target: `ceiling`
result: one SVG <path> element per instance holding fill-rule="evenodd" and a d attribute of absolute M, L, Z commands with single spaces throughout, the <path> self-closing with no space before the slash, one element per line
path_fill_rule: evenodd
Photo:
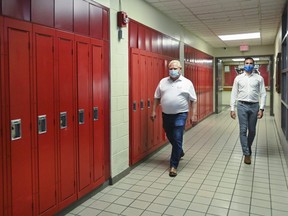
<path fill-rule="evenodd" d="M 273 45 L 279 29 L 283 10 L 286 0 L 144 0 L 148 3 L 177 22 L 182 26 L 215 48 L 232 47 L 238 47 L 241 45 L 256 46 Z M 217 35 L 252 33 L 254 32 L 260 32 L 261 38 L 258 39 L 227 41 L 222 41 Z"/>

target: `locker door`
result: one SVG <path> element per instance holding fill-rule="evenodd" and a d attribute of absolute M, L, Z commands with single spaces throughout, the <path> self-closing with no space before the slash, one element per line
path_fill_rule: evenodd
<path fill-rule="evenodd" d="M 130 105 L 130 138 L 130 165 L 136 163 L 138 159 L 140 152 L 140 145 L 141 145 L 139 141 L 141 135 L 140 134 L 140 130 L 141 128 L 139 124 L 140 120 L 140 113 L 139 104 L 140 100 L 139 87 L 139 83 L 140 76 L 139 71 L 139 51 L 136 49 L 132 48 L 131 50 L 131 54 L 130 77 L 130 86 L 131 98 L 129 99 Z"/>
<path fill-rule="evenodd" d="M 147 111 L 147 146 L 149 150 L 153 145 L 154 139 L 154 134 L 153 130 L 154 122 L 151 121 L 150 116 L 152 111 L 153 105 L 154 92 L 156 88 L 156 87 L 154 84 L 154 79 L 155 79 L 154 75 L 155 75 L 153 70 L 154 66 L 153 57 L 151 54 L 146 58 L 147 62 L 147 68 L 146 72 L 147 80 L 147 102 L 146 100 L 147 106 L 146 105 Z"/>
<path fill-rule="evenodd" d="M 58 31 L 56 41 L 56 53 L 58 62 L 57 66 L 58 82 L 58 86 L 57 90 L 59 93 L 58 97 L 59 105 L 58 103 L 59 115 L 59 150 L 58 148 L 59 155 L 58 159 L 59 179 L 59 195 L 60 203 L 70 198 L 73 200 L 76 193 L 76 159 L 75 136 L 75 93 L 75 78 L 73 62 L 74 62 L 73 54 L 74 48 L 74 38 L 72 34 L 65 33 Z"/>
<path fill-rule="evenodd" d="M 3 105 L 3 97 L 4 99 L 3 90 L 4 83 L 3 80 L 3 74 L 4 70 L 3 65 L 3 43 L 3 21 L 1 15 L 0 17 L 0 98 L 1 96 L 2 100 L 0 100 L 0 216 L 4 215 L 4 179 L 6 176 L 7 175 L 4 176 L 3 163 L 4 165 L 4 143 L 6 143 L 6 141 L 4 141 L 4 137 L 3 124 L 4 120 L 3 117 L 4 112 Z"/>
<path fill-rule="evenodd" d="M 38 126 L 37 131 L 37 144 L 38 174 L 38 184 L 39 214 L 40 214 L 53 207 L 56 205 L 56 151 L 55 118 L 55 76 L 54 69 L 55 61 L 53 49 L 54 49 L 54 30 L 35 25 L 33 26 L 34 32 L 33 44 L 34 51 L 33 55 L 34 63 L 34 72 L 36 75 L 36 91 L 37 117 L 36 121 Z"/>
<path fill-rule="evenodd" d="M 193 64 L 191 70 L 192 74 L 192 77 L 193 83 L 197 97 L 197 102 L 196 106 L 197 104 L 196 115 L 196 121 L 199 122 L 200 120 L 200 116 L 199 118 L 200 114 L 199 115 L 200 111 L 200 107 L 201 101 L 199 90 L 198 72 L 198 67 L 194 64 L 194 66 Z"/>
<path fill-rule="evenodd" d="M 191 65 L 187 63 L 184 63 L 185 73 L 185 77 L 193 82 L 191 74 Z M 193 113 L 189 112 L 188 115 L 186 122 L 185 130 L 186 129 L 192 128 L 190 127 L 192 126 L 190 120 L 192 115 L 191 114 Z"/>
<path fill-rule="evenodd" d="M 168 68 L 169 60 L 165 59 L 161 59 L 161 64 L 160 69 L 161 67 L 159 74 L 160 78 L 159 76 L 159 82 L 163 77 L 167 77 L 168 75 Z M 160 134 L 162 134 L 161 144 L 162 144 L 168 141 L 167 136 L 166 138 L 166 134 L 162 126 L 163 124 L 163 122 L 162 117 L 161 118 L 159 126 L 159 130 L 163 132 Z M 157 115 L 160 116 L 162 116 L 162 109 L 158 109 L 159 114 Z M 163 51 L 164 53 L 164 48 Z"/>
<path fill-rule="evenodd" d="M 148 124 L 147 119 L 147 64 L 146 55 L 144 52 L 140 52 L 140 60 L 139 58 L 140 66 L 140 79 L 138 82 L 138 87 L 140 90 L 140 126 L 138 123 L 138 125 L 140 132 L 140 140 L 138 141 L 140 145 L 141 150 L 140 148 L 141 153 L 142 153 L 146 152 L 148 147 L 147 138 L 147 128 Z"/>
<path fill-rule="evenodd" d="M 160 76 L 159 75 L 160 70 L 159 66 L 160 64 L 160 60 L 158 57 L 154 57 L 156 58 L 153 58 L 153 72 L 152 87 L 151 85 L 152 90 L 152 94 L 151 98 L 152 98 L 151 102 L 151 106 L 153 106 L 154 100 L 154 96 L 155 90 L 160 80 Z M 161 126 L 160 127 L 158 126 L 160 121 L 162 118 L 161 114 L 159 117 L 159 113 L 156 110 L 156 118 L 153 123 L 153 146 L 160 144 L 160 131 L 159 129 Z M 160 109 L 159 105 L 157 109 Z"/>
<path fill-rule="evenodd" d="M 104 80 L 103 73 L 104 68 L 103 51 L 103 45 L 100 41 L 92 40 L 91 48 L 92 60 L 92 79 L 93 83 L 92 88 L 92 94 L 93 112 L 92 116 L 93 122 L 92 129 L 93 127 L 93 181 L 99 183 L 104 182 L 104 155 L 105 133 L 104 108 L 103 89 L 103 78 Z"/>
<path fill-rule="evenodd" d="M 78 88 L 78 144 L 79 182 L 79 186 L 78 190 L 80 191 L 82 190 L 91 184 L 91 155 L 92 151 L 91 146 L 91 109 L 91 92 L 90 94 L 91 86 L 91 78 L 89 64 L 89 54 L 90 40 L 79 36 L 75 37 L 76 43 L 76 65 Z"/>
<path fill-rule="evenodd" d="M 160 106 L 159 105 L 156 111 L 156 120 L 154 120 L 153 125 L 153 134 L 154 132 L 153 141 L 153 146 L 159 145 L 161 142 L 161 137 L 162 126 L 160 123 L 162 119 L 160 108 Z M 153 75 L 154 73 L 153 80 L 152 87 L 151 87 L 153 90 L 153 99 L 151 103 L 152 105 L 154 102 L 154 96 L 155 90 L 161 78 L 159 74 L 160 74 L 161 68 L 161 59 L 160 59 L 156 57 L 156 58 L 153 59 L 154 63 L 154 68 Z"/>
<path fill-rule="evenodd" d="M 8 180 L 9 184 L 9 193 L 11 197 L 12 215 L 33 215 L 33 211 L 32 207 L 33 201 L 33 157 L 32 153 L 33 143 L 32 145 L 33 139 L 32 130 L 33 126 L 32 117 L 32 107 L 33 101 L 31 91 L 32 87 L 32 78 L 31 51 L 30 47 L 32 35 L 31 34 L 32 29 L 30 24 L 9 19 L 4 20 L 5 30 L 5 63 L 5 79 L 4 81 L 7 85 L 5 89 L 7 93 L 5 101 L 7 101 L 8 108 L 10 112 L 7 113 L 10 122 L 6 122 L 5 127 L 10 129 L 10 133 L 7 140 L 8 170 L 9 168 Z"/>

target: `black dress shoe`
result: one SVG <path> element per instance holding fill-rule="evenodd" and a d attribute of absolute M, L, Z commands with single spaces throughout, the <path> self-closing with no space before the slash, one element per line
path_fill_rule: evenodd
<path fill-rule="evenodd" d="M 181 159 L 185 154 L 184 151 L 182 151 L 180 155 Z"/>

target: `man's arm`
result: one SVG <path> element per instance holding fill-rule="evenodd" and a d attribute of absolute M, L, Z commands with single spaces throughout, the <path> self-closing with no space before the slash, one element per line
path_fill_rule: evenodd
<path fill-rule="evenodd" d="M 197 101 L 190 101 L 190 107 L 189 112 L 190 110 L 191 116 L 190 123 L 192 124 L 196 122 L 197 122 Z"/>
<path fill-rule="evenodd" d="M 232 89 L 231 93 L 230 106 L 231 111 L 230 113 L 230 117 L 234 119 L 236 118 L 235 107 L 237 95 L 237 82 L 236 80 L 237 76 L 234 80 Z"/>
<path fill-rule="evenodd" d="M 160 98 L 154 98 L 152 110 L 151 116 L 150 117 L 153 122 L 156 117 L 156 109 L 157 107 L 160 103 Z"/>
<path fill-rule="evenodd" d="M 266 101 L 266 91 L 263 77 L 261 80 L 259 92 L 260 100 L 260 110 L 258 112 L 258 119 L 261 119 L 263 116 L 264 109 Z"/>

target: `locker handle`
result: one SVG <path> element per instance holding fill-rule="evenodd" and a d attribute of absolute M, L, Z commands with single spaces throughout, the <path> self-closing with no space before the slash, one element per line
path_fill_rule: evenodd
<path fill-rule="evenodd" d="M 137 104 L 135 100 L 133 103 L 133 111 L 136 111 L 137 109 Z"/>
<path fill-rule="evenodd" d="M 93 119 L 94 121 L 98 120 L 98 107 L 93 107 Z"/>
<path fill-rule="evenodd" d="M 11 120 L 11 140 L 16 140 L 21 139 L 22 136 L 21 135 L 22 132 L 21 127 L 21 119 L 14 119 L 16 120 Z"/>
<path fill-rule="evenodd" d="M 147 104 L 148 110 L 151 106 L 151 102 L 150 99 L 148 99 Z"/>
<path fill-rule="evenodd" d="M 144 103 L 142 99 L 140 102 L 140 109 L 143 110 L 144 108 Z"/>
<path fill-rule="evenodd" d="M 79 109 L 78 112 L 78 123 L 80 124 L 84 124 L 84 109 Z"/>
<path fill-rule="evenodd" d="M 42 134 L 47 132 L 47 126 L 46 115 L 41 115 L 39 116 L 38 117 L 38 134 Z"/>
<path fill-rule="evenodd" d="M 67 128 L 67 112 L 60 112 L 60 128 L 62 129 Z"/>

